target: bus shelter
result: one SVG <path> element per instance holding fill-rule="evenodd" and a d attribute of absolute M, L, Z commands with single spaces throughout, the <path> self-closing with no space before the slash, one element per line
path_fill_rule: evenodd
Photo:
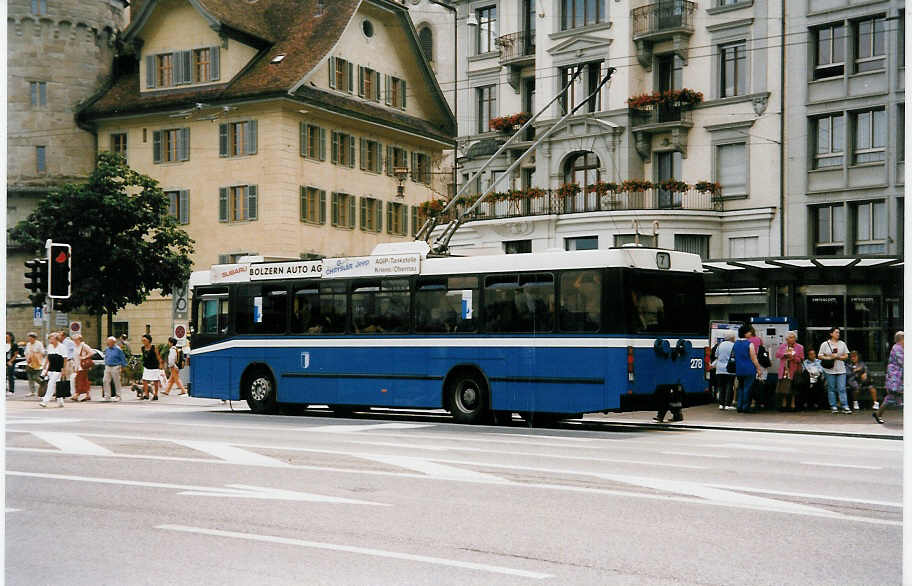
<path fill-rule="evenodd" d="M 796 323 L 800 342 L 807 348 L 818 348 L 827 337 L 829 328 L 838 325 L 849 348 L 860 353 L 861 359 L 880 370 L 887 359 L 895 331 L 903 329 L 902 301 L 903 293 L 903 258 L 879 255 L 847 258 L 825 257 L 790 257 L 722 260 L 703 262 L 710 319 L 745 322 L 756 316 L 788 316 Z"/>

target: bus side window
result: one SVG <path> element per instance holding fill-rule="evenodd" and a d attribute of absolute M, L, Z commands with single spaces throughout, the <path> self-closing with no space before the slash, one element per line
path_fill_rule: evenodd
<path fill-rule="evenodd" d="M 228 317 L 228 294 L 227 289 L 217 289 L 219 290 L 201 292 L 196 302 L 196 332 L 203 334 L 222 334 L 227 333 Z"/>
<path fill-rule="evenodd" d="M 485 302 L 486 330 L 492 332 L 513 332 L 517 333 L 538 332 L 551 332 L 554 321 L 554 282 L 552 274 L 494 275 L 485 279 Z"/>
<path fill-rule="evenodd" d="M 560 310 L 560 321 L 561 331 L 568 332 L 598 332 L 601 324 L 601 276 L 597 270 L 566 271 L 561 275 Z"/>
<path fill-rule="evenodd" d="M 416 331 L 430 333 L 448 333 L 471 332 L 476 330 L 475 320 L 478 309 L 478 279 L 474 277 L 452 277 L 450 278 L 424 278 L 419 281 L 416 293 Z"/>
<path fill-rule="evenodd" d="M 410 305 L 409 282 L 405 279 L 388 279 L 380 281 L 367 281 L 354 284 L 352 292 L 352 322 L 355 333 L 390 333 L 407 332 L 409 328 Z"/>
<path fill-rule="evenodd" d="M 305 284 L 295 288 L 293 301 L 291 329 L 293 333 L 319 334 L 324 333 L 344 333 L 345 325 L 346 306 L 345 287 L 343 282 L 326 284 Z"/>
<path fill-rule="evenodd" d="M 259 286 L 249 285 L 238 287 L 234 312 L 235 316 L 235 326 L 238 333 L 277 334 L 286 332 L 286 323 L 285 319 L 288 295 L 284 285 Z"/>

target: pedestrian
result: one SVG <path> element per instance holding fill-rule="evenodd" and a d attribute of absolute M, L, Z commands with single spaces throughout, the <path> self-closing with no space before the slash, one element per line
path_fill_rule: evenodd
<path fill-rule="evenodd" d="M 57 397 L 57 384 L 61 379 L 66 362 L 65 349 L 58 339 L 58 334 L 53 333 L 48 336 L 48 347 L 43 370 L 43 374 L 48 378 L 46 393 L 39 404 L 42 408 L 46 408 L 51 399 L 56 397 L 57 403 L 61 409 L 64 405 L 64 401 L 63 397 Z"/>
<path fill-rule="evenodd" d="M 764 382 L 766 374 L 765 370 L 758 361 L 756 347 L 751 341 L 754 336 L 753 327 L 748 324 L 743 324 L 738 331 L 739 338 L 734 344 L 732 351 L 734 355 L 736 364 L 736 375 L 739 385 L 739 392 L 737 408 L 738 413 L 751 413 L 751 391 L 756 381 Z"/>
<path fill-rule="evenodd" d="M 167 368 L 168 376 L 167 387 L 162 391 L 166 395 L 170 395 L 171 388 L 175 383 L 180 390 L 179 395 L 186 395 L 186 390 L 180 379 L 179 369 L 183 366 L 183 359 L 181 350 L 176 346 L 177 340 L 173 337 L 168 337 L 169 348 L 167 362 Z"/>
<path fill-rule="evenodd" d="M 148 384 L 152 382 L 154 390 L 154 395 L 151 400 L 157 401 L 161 376 L 162 378 L 162 359 L 157 348 L 152 345 L 152 336 L 146 333 L 142 337 L 143 348 L 141 349 L 143 370 L 142 380 L 143 400 L 150 400 Z"/>
<path fill-rule="evenodd" d="M 853 414 L 846 397 L 846 372 L 845 361 L 848 357 L 848 349 L 845 343 L 840 338 L 840 331 L 838 327 L 832 327 L 829 331 L 829 338 L 822 343 L 818 352 L 824 372 L 826 382 L 828 398 L 832 413 L 837 414 L 839 410 L 837 404 L 837 397 L 842 406 L 842 412 L 846 414 Z"/>
<path fill-rule="evenodd" d="M 797 342 L 797 332 L 789 331 L 786 335 L 786 341 L 780 345 L 776 352 L 776 356 L 779 360 L 778 379 L 776 391 L 776 401 L 777 407 L 794 411 L 796 407 L 795 395 L 798 390 L 797 386 L 794 382 L 801 370 L 804 357 L 804 350 L 802 345 Z"/>
<path fill-rule="evenodd" d="M 126 364 L 126 358 L 124 353 L 121 348 L 117 345 L 115 337 L 108 337 L 106 341 L 106 348 L 104 352 L 104 373 L 102 383 L 102 401 L 112 401 L 116 402 L 120 401 L 120 392 L 121 370 Z M 110 396 L 107 395 L 107 391 L 110 384 Z"/>
<path fill-rule="evenodd" d="M 40 385 L 41 373 L 44 361 L 45 348 L 34 331 L 27 334 L 28 342 L 25 349 L 26 367 L 29 391 L 27 397 L 37 396 Z"/>
<path fill-rule="evenodd" d="M 714 363 L 714 370 L 718 392 L 719 410 L 732 409 L 734 373 L 730 371 L 728 367 L 731 358 L 735 340 L 735 332 L 727 330 L 722 341 L 717 345 L 716 359 Z"/>
<path fill-rule="evenodd" d="M 6 338 L 5 354 L 6 366 L 7 388 L 7 395 L 13 395 L 15 388 L 15 376 L 14 367 L 16 359 L 18 356 L 18 347 L 15 342 L 15 338 L 12 332 L 6 331 Z"/>
<path fill-rule="evenodd" d="M 815 350 L 812 348 L 807 351 L 807 357 L 803 363 L 803 366 L 807 379 L 806 405 L 813 405 L 813 409 L 818 409 L 824 402 L 825 389 L 823 387 L 823 368 Z"/>
<path fill-rule="evenodd" d="M 865 393 L 869 395 L 872 401 L 872 409 L 876 411 L 880 407 L 877 400 L 876 389 L 870 382 L 867 366 L 860 358 L 857 350 L 852 350 L 849 355 L 850 360 L 847 369 L 846 383 L 848 400 L 852 403 L 852 408 L 856 411 L 860 410 L 858 399 Z"/>
<path fill-rule="evenodd" d="M 73 362 L 74 356 L 75 344 L 67 331 L 63 330 L 58 332 L 59 345 L 62 347 L 62 351 L 66 360 L 65 366 L 63 372 L 62 377 L 67 378 L 70 382 L 71 389 L 75 389 L 75 377 L 76 375 L 75 366 Z"/>
<path fill-rule="evenodd" d="M 81 334 L 77 333 L 72 338 L 74 343 L 73 366 L 75 373 L 74 381 L 75 381 L 73 396 L 71 400 L 75 402 L 90 401 L 90 389 L 89 372 L 94 365 L 92 358 L 94 351 L 85 341 Z"/>
<path fill-rule="evenodd" d="M 898 331 L 894 337 L 894 343 L 889 356 L 887 365 L 885 386 L 886 394 L 878 409 L 872 415 L 877 424 L 884 424 L 882 417 L 883 413 L 888 404 L 893 404 L 899 407 L 903 406 L 903 367 L 904 345 L 904 331 Z"/>

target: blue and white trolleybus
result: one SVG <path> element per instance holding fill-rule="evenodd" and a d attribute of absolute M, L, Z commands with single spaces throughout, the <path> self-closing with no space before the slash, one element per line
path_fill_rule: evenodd
<path fill-rule="evenodd" d="M 191 376 L 193 396 L 246 401 L 254 412 L 271 413 L 282 404 L 327 405 L 341 413 L 372 407 L 447 409 L 458 422 L 474 423 L 512 416 L 558 418 L 592 412 L 646 408 L 656 393 L 674 387 L 690 395 L 705 393 L 707 360 L 706 315 L 701 260 L 696 254 L 636 247 L 569 252 L 434 258 L 423 242 L 403 245 L 380 245 L 373 256 L 285 262 L 257 262 L 215 266 L 192 275 Z"/>

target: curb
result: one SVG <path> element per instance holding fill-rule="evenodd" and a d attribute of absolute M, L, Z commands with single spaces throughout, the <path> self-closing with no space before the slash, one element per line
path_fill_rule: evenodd
<path fill-rule="evenodd" d="M 845 432 L 814 430 L 744 427 L 739 427 L 703 424 L 644 423 L 605 421 L 612 425 L 642 428 L 654 428 L 670 430 L 696 429 L 768 433 L 823 436 L 842 437 L 852 437 L 872 439 L 886 439 L 903 441 L 903 435 L 894 435 L 857 432 Z"/>

